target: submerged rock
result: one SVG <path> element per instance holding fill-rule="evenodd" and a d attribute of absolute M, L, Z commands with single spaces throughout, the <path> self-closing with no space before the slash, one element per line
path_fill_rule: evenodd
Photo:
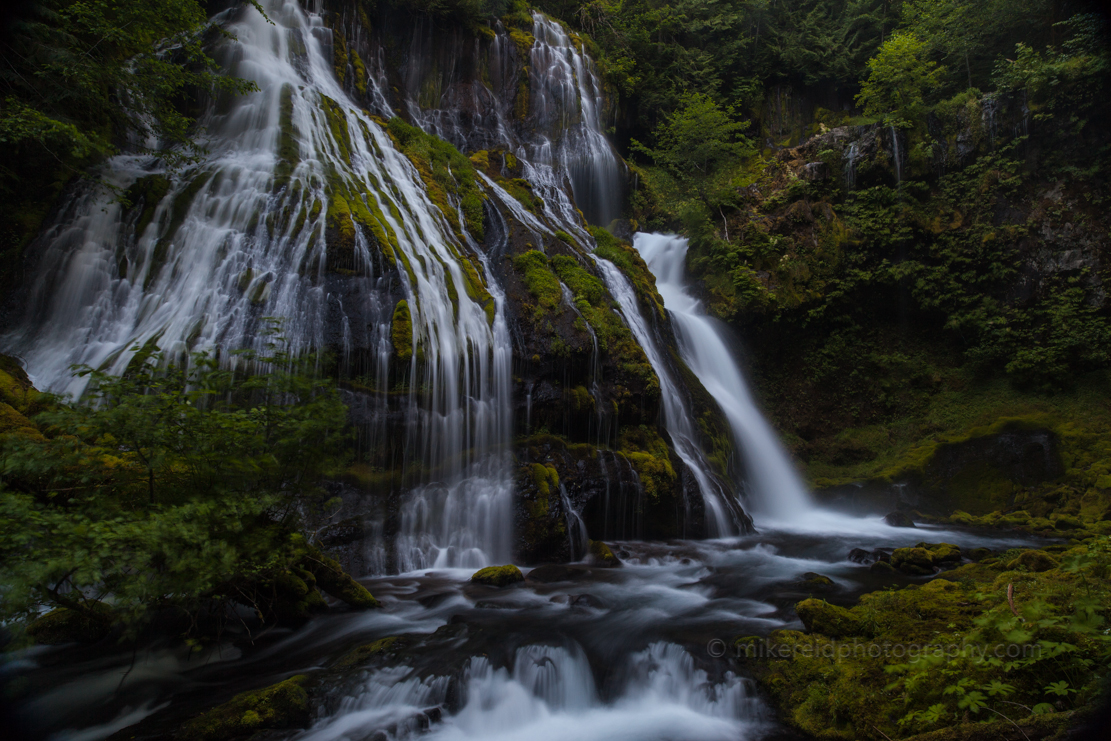
<path fill-rule="evenodd" d="M 249 736 L 261 730 L 304 728 L 309 724 L 310 714 L 308 694 L 302 685 L 306 680 L 305 675 L 298 675 L 266 688 L 240 694 L 228 702 L 216 707 L 185 723 L 177 737 L 194 741 L 216 741 Z"/>
<path fill-rule="evenodd" d="M 498 587 L 504 587 L 524 580 L 524 576 L 517 566 L 510 564 L 508 565 L 487 567 L 479 570 L 471 577 L 471 582 L 481 584 Z"/>

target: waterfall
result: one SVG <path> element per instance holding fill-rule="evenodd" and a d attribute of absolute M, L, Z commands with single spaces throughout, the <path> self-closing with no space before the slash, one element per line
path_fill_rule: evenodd
<path fill-rule="evenodd" d="M 711 472 L 710 466 L 698 442 L 694 420 L 683 393 L 664 357 L 654 333 L 641 314 L 634 289 L 628 278 L 612 263 L 594 255 L 595 261 L 611 294 L 619 306 L 623 317 L 659 378 L 664 425 L 670 436 L 675 452 L 686 465 L 693 476 L 706 506 L 706 526 L 711 537 L 721 537 L 736 534 L 744 529 L 736 514 L 736 504 L 730 494 Z"/>
<path fill-rule="evenodd" d="M 542 140 L 533 146 L 530 159 L 545 164 L 557 164 L 570 178 L 575 200 L 589 222 L 605 226 L 620 216 L 625 168 L 603 132 L 601 117 L 603 97 L 601 83 L 591 59 L 583 52 L 581 40 L 575 41 L 561 25 L 541 13 L 533 12 L 535 42 L 530 53 L 530 116 L 538 130 L 559 138 L 554 156 L 548 142 Z"/>
<path fill-rule="evenodd" d="M 732 428 L 750 478 L 752 511 L 778 520 L 797 518 L 813 508 L 808 495 L 773 430 L 761 413 L 753 399 L 740 369 L 720 331 L 702 309 L 700 302 L 687 291 L 683 279 L 688 243 L 686 239 L 668 235 L 637 233 L 633 245 L 640 253 L 657 279 L 657 288 L 672 318 L 682 358 L 722 408 Z"/>
<path fill-rule="evenodd" d="M 417 169 L 393 144 L 388 132 L 348 98 L 331 69 L 331 30 L 293 1 L 267 3 L 271 24 L 252 6 L 237 6 L 215 17 L 236 39 L 222 42 L 217 54 L 228 71 L 257 83 L 259 92 L 214 102 L 201 119 L 209 155 L 193 169 L 179 174 L 163 172 L 157 159 L 122 155 L 108 162 L 104 177 L 117 188 L 138 194 L 144 209 L 127 209 L 103 189 L 88 186 L 35 246 L 41 256 L 27 322 L 0 343 L 22 357 L 39 388 L 80 394 L 82 382 L 71 379 L 70 364 L 84 363 L 119 374 L 127 367 L 133 348 L 152 341 L 178 357 L 188 351 L 263 347 L 265 317 L 278 317 L 293 353 L 335 348 L 342 361 L 363 358 L 384 404 L 387 392 L 390 324 L 398 298 L 405 298 L 411 318 L 413 351 L 409 366 L 403 467 L 423 482 L 404 498 L 396 556 L 401 567 L 478 566 L 511 559 L 512 518 L 510 344 L 501 293 L 475 243 L 461 243 L 441 210 L 430 200 Z M 493 317 L 463 289 L 476 273 L 494 303 Z"/>
<path fill-rule="evenodd" d="M 426 41 L 423 29 L 418 27 L 405 79 L 404 106 L 410 118 L 424 130 L 448 140 L 464 152 L 501 147 L 525 162 L 525 176 L 546 203 L 545 210 L 565 228 L 580 221 L 575 206 L 581 209 L 588 222 L 604 226 L 621 216 L 626 168 L 606 136 L 603 125 L 604 91 L 596 67 L 577 37 L 573 37 L 563 26 L 540 12 L 532 12 L 532 44 L 525 59 L 514 58 L 519 53 L 510 32 L 498 21 L 487 57 L 488 81 L 471 80 L 464 82 L 450 79 L 420 60 Z M 380 89 L 384 82 L 384 57 L 370 63 L 368 87 L 373 108 L 386 117 L 394 115 Z M 513 99 L 523 94 L 514 86 L 515 68 L 524 62 L 523 83 L 528 104 L 516 111 Z M 428 90 L 443 88 L 436 100 L 428 100 Z M 567 183 L 574 195 L 574 204 L 563 193 Z"/>
<path fill-rule="evenodd" d="M 356 737 L 394 739 L 417 737 L 446 741 L 574 738 L 589 741 L 619 738 L 658 741 L 678 738 L 701 741 L 754 738 L 769 729 L 769 713 L 757 697 L 751 683 L 727 671 L 717 683 L 703 670 L 696 667 L 691 655 L 677 644 L 658 642 L 630 655 L 622 667 L 625 679 L 604 701 L 596 686 L 589 661 L 579 646 L 526 645 L 516 650 L 511 666 L 499 667 L 482 655 L 470 658 L 457 688 L 462 704 L 456 712 L 448 713 L 451 679 L 439 676 L 423 677 L 406 665 L 374 671 L 356 692 L 342 700 L 337 711 L 295 737 L 297 741 L 331 741 Z"/>
<path fill-rule="evenodd" d="M 890 129 L 892 140 L 892 148 L 894 165 L 896 173 L 896 179 L 897 185 L 901 185 L 902 179 L 902 159 L 899 146 L 899 135 L 897 129 L 891 124 Z"/>

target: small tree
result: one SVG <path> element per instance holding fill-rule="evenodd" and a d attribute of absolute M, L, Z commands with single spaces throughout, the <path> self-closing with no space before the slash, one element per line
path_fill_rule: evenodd
<path fill-rule="evenodd" d="M 733 107 L 721 108 L 710 96 L 695 92 L 684 95 L 680 107 L 659 124 L 654 132 L 657 146 L 650 148 L 634 140 L 632 144 L 633 149 L 647 154 L 658 164 L 670 170 L 678 177 L 685 178 L 709 175 L 720 166 L 737 158 L 750 147 L 750 142 L 740 134 L 749 124 L 735 121 Z"/>
<path fill-rule="evenodd" d="M 226 369 L 206 354 L 195 354 L 188 365 L 164 364 L 160 352 L 143 350 L 121 378 L 87 368 L 77 369 L 93 381 L 82 403 L 58 404 L 34 417 L 44 434 L 0 436 L 0 619 L 8 621 L 59 606 L 100 620 L 110 619 L 135 631 L 163 609 L 193 618 L 202 612 L 220 616 L 227 601 L 254 606 L 261 616 L 310 551 L 301 532 L 301 515 L 324 498 L 319 482 L 340 463 L 346 436 L 346 411 L 332 382 L 310 375 L 300 361 L 281 351 L 265 358 L 243 357 L 259 373 L 247 374 Z"/>
<path fill-rule="evenodd" d="M 927 59 L 927 44 L 910 31 L 895 34 L 883 44 L 878 54 L 867 62 L 869 73 L 855 102 L 864 108 L 865 115 L 882 117 L 886 124 L 906 129 L 911 127 L 925 112 L 925 97 L 928 92 L 938 87 L 945 69 Z"/>

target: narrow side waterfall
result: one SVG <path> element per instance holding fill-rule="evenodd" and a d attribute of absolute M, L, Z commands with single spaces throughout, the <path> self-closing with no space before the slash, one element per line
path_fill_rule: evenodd
<path fill-rule="evenodd" d="M 452 688 L 447 677 L 422 677 L 408 666 L 375 671 L 351 695 L 341 701 L 338 712 L 297 737 L 297 741 L 331 741 L 356 737 L 395 739 L 415 737 L 447 741 L 474 739 L 496 741 L 528 738 L 540 741 L 573 738 L 583 741 L 608 741 L 619 738 L 649 741 L 681 738 L 687 741 L 731 741 L 755 737 L 768 726 L 769 715 L 748 682 L 728 672 L 719 682 L 713 682 L 704 670 L 697 669 L 690 654 L 674 643 L 658 642 L 630 655 L 624 668 L 625 681 L 611 701 L 603 701 L 595 684 L 588 658 L 578 646 L 527 645 L 518 649 L 511 667 L 496 667 L 484 656 L 471 657 L 458 688 L 462 706 L 455 714 L 439 714 Z M 366 731 L 385 730 L 382 736 L 366 736 Z M 429 728 L 430 718 L 443 719 Z"/>
<path fill-rule="evenodd" d="M 214 103 L 201 119 L 210 155 L 187 173 L 166 173 L 157 159 L 121 155 L 106 164 L 107 181 L 134 196 L 143 207 L 128 209 L 103 189 L 86 188 L 40 241 L 41 263 L 25 325 L 2 338 L 1 346 L 22 356 L 38 387 L 77 394 L 83 386 L 69 374 L 71 364 L 84 363 L 120 374 L 137 346 L 154 342 L 177 358 L 195 350 L 264 347 L 266 317 L 277 317 L 293 353 L 332 351 L 361 370 L 384 404 L 389 392 L 390 322 L 404 306 L 412 328 L 403 470 L 420 484 L 403 501 L 396 559 L 403 570 L 431 566 L 479 566 L 511 559 L 512 505 L 510 387 L 510 345 L 501 293 L 475 245 L 462 242 L 440 208 L 431 201 L 420 175 L 382 126 L 350 100 L 336 78 L 331 61 L 332 31 L 295 1 L 266 2 L 271 24 L 253 6 L 235 6 L 215 18 L 235 36 L 216 51 L 229 72 L 256 82 L 260 92 Z"/>
<path fill-rule="evenodd" d="M 657 279 L 657 288 L 672 318 L 683 359 L 723 409 L 730 423 L 751 480 L 751 507 L 755 514 L 786 522 L 814 508 L 810 498 L 770 425 L 763 416 L 752 397 L 741 370 L 713 320 L 705 314 L 699 301 L 689 293 L 683 279 L 688 243 L 686 239 L 668 235 L 639 233 L 634 236 L 634 246 L 640 253 Z"/>
<path fill-rule="evenodd" d="M 738 534 L 742 530 L 731 496 L 711 472 L 711 468 L 697 440 L 694 420 L 683 393 L 664 357 L 654 333 L 641 314 L 635 291 L 628 278 L 612 263 L 596 256 L 596 262 L 612 295 L 620 306 L 622 315 L 637 341 L 641 346 L 660 382 L 664 424 L 671 438 L 676 453 L 688 467 L 695 479 L 706 506 L 706 521 L 708 533 L 711 537 L 721 537 Z"/>
<path fill-rule="evenodd" d="M 563 26 L 542 14 L 533 12 L 535 42 L 530 53 L 530 115 L 539 130 L 559 139 L 553 143 L 543 138 L 532 147 L 532 160 L 545 164 L 556 164 L 570 179 L 575 199 L 589 222 L 604 225 L 621 216 L 624 166 L 605 135 L 601 118 L 603 101 L 602 87 L 593 62 L 583 51 L 581 40 L 572 39 Z"/>

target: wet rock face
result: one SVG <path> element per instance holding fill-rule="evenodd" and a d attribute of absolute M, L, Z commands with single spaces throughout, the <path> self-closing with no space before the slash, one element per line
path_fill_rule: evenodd
<path fill-rule="evenodd" d="M 873 481 L 835 487 L 820 492 L 819 496 L 830 505 L 859 514 L 875 514 L 896 509 L 887 516 L 913 523 L 905 511 L 914 510 L 930 514 L 948 515 L 958 509 L 976 515 L 1003 509 L 1013 504 L 1016 493 L 1028 487 L 1060 477 L 1064 472 L 1057 437 L 1049 430 L 1020 430 L 1000 433 L 938 446 L 934 454 L 919 472 L 909 473 L 893 482 Z"/>

